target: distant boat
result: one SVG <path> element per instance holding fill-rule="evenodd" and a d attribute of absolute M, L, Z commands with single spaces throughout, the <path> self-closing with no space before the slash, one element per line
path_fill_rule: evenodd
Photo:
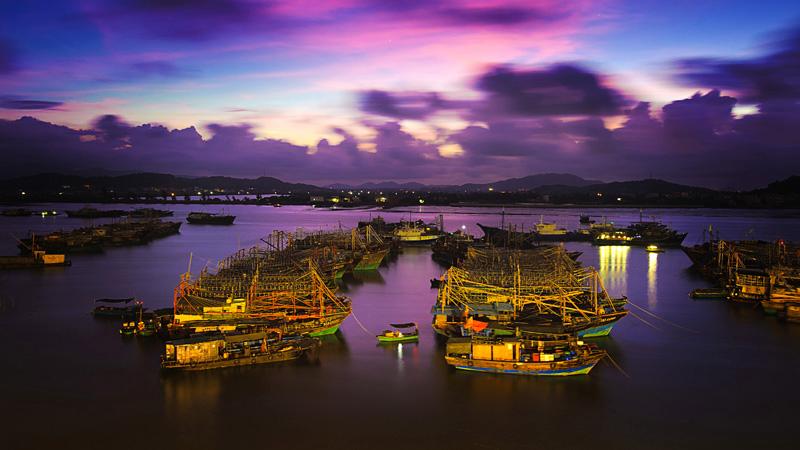
<path fill-rule="evenodd" d="M 130 212 L 128 216 L 132 218 L 158 218 L 170 216 L 173 216 L 173 211 L 167 210 L 162 210 L 151 208 L 139 208 L 141 209 L 136 209 Z"/>
<path fill-rule="evenodd" d="M 34 212 L 23 208 L 15 208 L 11 209 L 4 209 L 0 214 L 0 215 L 8 217 L 19 217 L 30 216 L 34 214 Z"/>
<path fill-rule="evenodd" d="M 127 298 L 105 298 L 95 300 L 95 303 L 100 303 L 92 311 L 93 316 L 103 318 L 119 318 L 123 319 L 128 318 L 135 318 L 139 311 L 143 310 L 143 306 L 142 302 L 138 301 L 133 297 Z M 129 306 L 127 305 L 132 302 L 135 304 Z"/>
<path fill-rule="evenodd" d="M 85 207 L 78 210 L 67 210 L 66 213 L 68 217 L 73 218 L 111 218 L 122 217 L 128 215 L 128 212 L 123 210 L 101 210 L 89 207 Z"/>
<path fill-rule="evenodd" d="M 200 212 L 190 212 L 187 218 L 187 222 L 191 224 L 226 225 L 232 225 L 236 217 L 237 216 Z"/>

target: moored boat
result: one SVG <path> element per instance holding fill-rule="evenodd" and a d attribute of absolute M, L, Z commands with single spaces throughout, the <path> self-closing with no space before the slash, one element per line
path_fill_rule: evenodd
<path fill-rule="evenodd" d="M 563 376 L 588 374 L 592 369 L 607 353 L 598 347 L 569 336 L 544 336 L 537 338 L 481 338 L 473 336 L 469 338 L 452 338 L 447 341 L 445 360 L 447 364 L 461 370 L 506 374 L 537 376 Z"/>
<path fill-rule="evenodd" d="M 121 298 L 113 299 L 105 298 L 95 300 L 95 303 L 100 303 L 91 312 L 93 316 L 101 318 L 116 318 L 120 319 L 135 318 L 139 311 L 143 310 L 143 303 L 137 300 L 133 297 L 128 298 Z M 133 305 L 127 306 L 132 302 L 133 302 Z M 127 305 L 125 306 L 114 306 L 116 305 Z"/>
<path fill-rule="evenodd" d="M 409 323 L 393 323 L 389 325 L 395 329 L 391 330 L 385 330 L 380 334 L 376 336 L 378 341 L 381 343 L 415 342 L 419 340 L 419 331 L 416 323 L 411 322 Z"/>
<path fill-rule="evenodd" d="M 237 216 L 202 212 L 190 212 L 187 217 L 187 222 L 191 224 L 221 225 L 232 225 L 236 217 Z"/>
<path fill-rule="evenodd" d="M 727 297 L 728 293 L 727 289 L 721 288 L 699 288 L 691 291 L 689 295 L 691 298 L 698 299 L 723 299 Z"/>
<path fill-rule="evenodd" d="M 114 218 L 126 216 L 129 212 L 122 210 L 102 210 L 90 207 L 85 207 L 77 210 L 67 210 L 66 213 L 68 217 L 73 218 Z"/>
<path fill-rule="evenodd" d="M 165 370 L 187 370 L 192 371 L 280 362 L 295 360 L 305 355 L 314 358 L 320 345 L 319 339 L 309 337 L 297 337 L 284 339 L 279 329 L 253 333 L 241 334 L 220 334 L 170 341 L 165 344 L 165 353 L 162 357 L 161 368 Z"/>
<path fill-rule="evenodd" d="M 442 235 L 437 231 L 432 230 L 428 227 L 421 227 L 414 223 L 406 223 L 404 226 L 394 231 L 394 236 L 398 239 L 401 244 L 408 245 L 428 245 L 440 238 Z"/>

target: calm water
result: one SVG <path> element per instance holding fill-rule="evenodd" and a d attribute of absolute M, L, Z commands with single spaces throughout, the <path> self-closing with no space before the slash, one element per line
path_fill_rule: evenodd
<path fill-rule="evenodd" d="M 624 295 L 659 318 L 633 308 L 638 317 L 626 317 L 608 338 L 599 340 L 629 376 L 602 362 L 589 376 L 560 379 L 511 377 L 457 372 L 448 369 L 428 324 L 435 293 L 427 281 L 443 271 L 423 248 L 407 250 L 372 276 L 348 280 L 342 291 L 353 299 L 354 313 L 371 333 L 377 333 L 393 320 L 423 323 L 420 343 L 381 348 L 351 317 L 338 335 L 326 338 L 319 364 L 292 364 L 162 376 L 158 369 L 162 344 L 156 339 L 119 339 L 117 322 L 95 320 L 88 314 L 96 297 L 138 296 L 151 308 L 170 306 L 179 274 L 186 270 L 190 252 L 194 252 L 194 272 L 277 229 L 350 227 L 376 211 L 319 211 L 304 207 L 238 207 L 227 208 L 239 217 L 233 227 L 183 225 L 181 233 L 140 247 L 111 249 L 101 255 L 73 256 L 73 267 L 40 271 L 0 272 L 0 351 L 3 363 L 0 372 L 0 448 L 245 448 L 373 449 L 378 448 L 464 449 L 597 448 L 792 448 L 800 388 L 800 327 L 781 323 L 752 308 L 711 301 L 691 301 L 686 293 L 705 283 L 687 270 L 690 262 L 679 249 L 649 255 L 641 249 L 570 244 L 571 249 L 583 250 L 582 263 L 599 268 L 609 292 Z M 800 239 L 800 215 L 795 211 L 654 210 L 645 212 L 689 234 L 686 243 L 698 242 L 706 225 L 713 224 L 724 238 Z M 639 210 L 547 210 L 508 210 L 505 220 L 530 226 L 543 213 L 545 219 L 573 229 L 582 211 L 622 224 L 639 219 Z M 11 234 L 21 237 L 30 230 L 47 231 L 86 225 L 91 221 L 61 218 L 0 218 L 0 254 L 16 252 Z M 485 209 L 408 209 L 414 218 L 431 219 L 442 210 L 449 231 L 462 227 L 479 235 L 475 222 L 497 226 L 501 218 Z M 192 206 L 177 205 L 176 220 L 183 220 Z M 383 213 L 387 220 L 399 220 L 405 213 Z M 82 205 L 56 205 L 61 210 Z"/>

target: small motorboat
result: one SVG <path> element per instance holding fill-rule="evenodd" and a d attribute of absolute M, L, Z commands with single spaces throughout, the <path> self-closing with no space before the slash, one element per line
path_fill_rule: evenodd
<path fill-rule="evenodd" d="M 389 325 L 394 329 L 384 330 L 382 334 L 376 336 L 380 343 L 418 342 L 419 336 L 419 331 L 416 323 L 410 322 L 412 323 L 393 323 Z"/>
<path fill-rule="evenodd" d="M 656 245 L 652 244 L 646 246 L 645 250 L 650 253 L 661 253 L 665 251 Z"/>

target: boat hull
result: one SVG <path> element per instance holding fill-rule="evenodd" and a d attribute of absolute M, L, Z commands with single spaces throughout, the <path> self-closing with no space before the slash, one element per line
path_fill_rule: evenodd
<path fill-rule="evenodd" d="M 597 355 L 578 360 L 559 362 L 519 362 L 479 360 L 447 356 L 445 359 L 448 364 L 460 370 L 489 373 L 534 376 L 561 376 L 584 375 L 589 373 L 603 356 Z"/>
<path fill-rule="evenodd" d="M 232 367 L 256 365 L 260 364 L 284 362 L 295 360 L 304 355 L 310 349 L 304 348 L 297 348 L 290 350 L 238 358 L 224 359 L 208 362 L 188 363 L 166 362 L 162 363 L 162 369 L 166 371 L 198 371 Z"/>
<path fill-rule="evenodd" d="M 379 335 L 378 334 L 377 339 L 380 343 L 391 343 L 414 342 L 419 342 L 419 335 L 410 336 L 396 337 L 391 337 Z"/>
<path fill-rule="evenodd" d="M 354 271 L 372 271 L 377 270 L 388 253 L 390 249 L 381 250 L 365 253 L 362 257 L 358 263 L 354 268 Z"/>

